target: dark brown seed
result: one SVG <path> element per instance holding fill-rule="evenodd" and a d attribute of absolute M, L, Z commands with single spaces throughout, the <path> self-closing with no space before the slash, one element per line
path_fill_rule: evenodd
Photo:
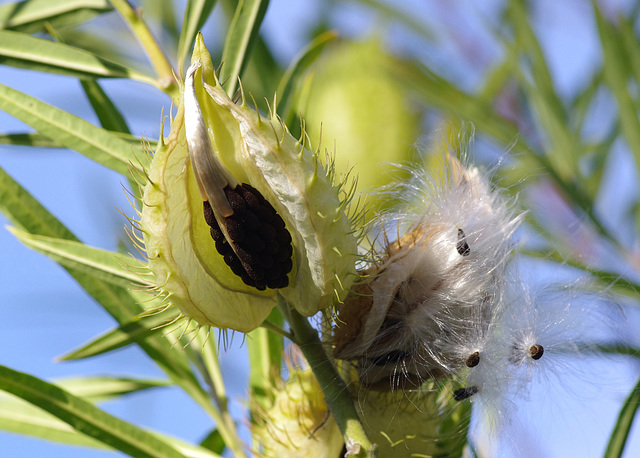
<path fill-rule="evenodd" d="M 543 346 L 539 344 L 534 344 L 536 345 L 531 346 L 529 350 L 529 354 L 532 359 L 537 360 L 538 360 L 543 356 L 544 350 Z"/>
<path fill-rule="evenodd" d="M 458 241 L 456 246 L 458 253 L 462 256 L 468 256 L 470 253 L 470 248 L 466 241 L 466 236 L 463 230 L 459 228 L 458 229 Z"/>
<path fill-rule="evenodd" d="M 468 368 L 476 367 L 479 364 L 480 360 L 480 356 L 478 351 L 476 351 L 467 358 L 465 363 Z"/>
<path fill-rule="evenodd" d="M 293 250 L 291 244 L 292 239 L 282 219 L 270 203 L 254 188 L 247 184 L 242 184 L 233 189 L 227 186 L 224 191 L 234 213 L 225 219 L 224 224 L 230 240 L 226 239 L 220 228 L 209 203 L 204 201 L 204 216 L 218 252 L 224 256 L 225 263 L 247 284 L 261 290 L 267 288 L 282 288 L 288 286 L 289 280 L 287 275 L 291 271 Z"/>
<path fill-rule="evenodd" d="M 462 401 L 469 398 L 478 393 L 479 389 L 475 386 L 469 386 L 471 387 L 462 388 L 455 390 L 453 394 L 455 400 L 458 401 Z"/>

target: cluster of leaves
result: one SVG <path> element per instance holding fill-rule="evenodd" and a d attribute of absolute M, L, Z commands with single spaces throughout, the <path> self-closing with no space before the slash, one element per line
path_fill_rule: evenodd
<path fill-rule="evenodd" d="M 132 456 L 219 456 L 226 449 L 237 457 L 245 454 L 234 422 L 229 413 L 215 339 L 201 333 L 196 336 L 164 335 L 157 325 L 176 319 L 177 312 L 170 309 L 156 315 L 140 317 L 144 307 L 155 305 L 130 286 L 147 284 L 148 280 L 134 269 L 122 269 L 135 262 L 127 255 L 88 247 L 11 177 L 0 168 L 0 209 L 14 226 L 11 230 L 24 244 L 56 260 L 119 324 L 63 358 L 69 360 L 87 358 L 136 344 L 167 374 L 167 380 L 82 377 L 56 385 L 0 365 L 0 389 L 21 399 L 0 397 L 1 428 L 65 443 L 120 450 Z M 559 94 L 524 0 L 513 0 L 506 3 L 500 26 L 491 32 L 504 53 L 483 76 L 483 83 L 472 91 L 462 90 L 459 84 L 412 58 L 384 69 L 412 95 L 425 112 L 435 112 L 455 126 L 461 119 L 473 122 L 479 136 L 505 149 L 515 144 L 511 165 L 500 178 L 516 192 L 525 177 L 537 170 L 537 183 L 560 197 L 585 225 L 595 244 L 606 246 L 621 262 L 614 266 L 583 256 L 583 248 L 570 240 L 569 236 L 531 212 L 527 223 L 546 242 L 527 251 L 532 256 L 574 267 L 591 276 L 619 293 L 637 300 L 638 282 L 631 276 L 621 276 L 620 271 L 637 272 L 637 256 L 594 208 L 604 186 L 603 171 L 617 142 L 624 142 L 638 167 L 640 159 L 639 99 L 629 94 L 628 87 L 640 85 L 640 44 L 633 27 L 637 11 L 610 21 L 594 1 L 593 7 L 603 59 L 587 85 L 570 98 Z M 35 133 L 16 132 L 0 136 L 1 144 L 72 149 L 130 179 L 150 141 L 131 134 L 126 119 L 100 86 L 99 79 L 112 78 L 134 80 L 157 88 L 159 97 L 176 97 L 180 86 L 176 77 L 182 71 L 196 36 L 214 10 L 216 0 L 188 0 L 181 28 L 177 26 L 171 2 L 147 2 L 156 6 L 162 30 L 172 45 L 160 47 L 142 16 L 124 0 L 29 0 L 0 6 L 0 64 L 79 78 L 101 127 L 0 83 L 0 109 L 32 127 Z M 286 69 L 280 66 L 258 32 L 269 2 L 257 0 L 220 1 L 229 25 L 219 56 L 223 62 L 220 78 L 229 94 L 235 93 L 239 75 L 256 100 L 278 93 L 278 114 L 290 124 L 291 132 L 300 131 L 296 115 L 296 92 L 309 69 L 328 43 L 335 42 L 335 33 L 318 33 Z M 98 408 L 94 402 L 170 383 L 187 393 L 216 424 L 202 444 L 191 444 L 127 423 Z M 284 344 L 282 335 L 260 328 L 246 340 L 251 370 L 248 390 L 256 403 L 267 397 L 274 375 L 278 376 Z M 80 26 L 97 16 L 117 13 L 131 29 L 152 68 L 139 70 L 119 54 L 112 44 L 101 42 Z M 610 439 L 607 457 L 621 456 L 640 398 L 640 380 L 624 405 Z M 397 22 L 429 42 L 432 33 L 415 18 L 376 0 L 361 1 L 361 5 Z M 618 106 L 605 134 L 595 138 L 585 132 L 602 91 Z M 636 229 L 640 218 L 638 207 L 629 210 Z M 282 326 L 282 317 L 276 310 L 268 322 Z M 498 102 L 510 97 L 511 110 L 507 113 Z M 173 64 L 164 49 L 175 48 Z M 606 347 L 602 351 L 623 352 L 619 347 Z M 132 181 L 131 191 L 135 194 L 139 186 Z M 310 346 L 319 344 L 311 335 Z M 326 385 L 330 385 L 332 374 L 327 375 Z"/>

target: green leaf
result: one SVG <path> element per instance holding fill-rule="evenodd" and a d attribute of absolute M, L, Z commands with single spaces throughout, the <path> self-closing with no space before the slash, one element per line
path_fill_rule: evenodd
<path fill-rule="evenodd" d="M 106 353 L 146 339 L 154 333 L 165 333 L 164 325 L 173 321 L 180 315 L 175 309 L 169 309 L 153 315 L 136 317 L 132 320 L 93 339 L 89 342 L 74 350 L 60 357 L 59 360 L 63 361 L 78 360 Z"/>
<path fill-rule="evenodd" d="M 32 234 L 16 228 L 8 228 L 19 240 L 27 246 L 48 256 L 59 263 L 74 270 L 86 273 L 105 282 L 127 288 L 134 286 L 150 286 L 144 275 L 144 265 L 134 258 L 118 253 L 87 246 L 80 242 Z"/>
<path fill-rule="evenodd" d="M 7 394 L 1 393 L 0 398 L 0 430 L 6 431 L 61 443 L 80 446 L 111 449 L 109 446 L 78 432 L 65 422 L 33 405 Z"/>
<path fill-rule="evenodd" d="M 280 115 L 287 123 L 294 114 L 292 96 L 293 92 L 301 77 L 312 63 L 319 57 L 326 45 L 334 41 L 338 37 L 337 33 L 333 31 L 329 31 L 317 36 L 299 52 L 287 69 L 277 89 L 278 104 L 277 108 Z"/>
<path fill-rule="evenodd" d="M 80 80 L 81 84 L 90 103 L 99 119 L 101 126 L 110 131 L 130 134 L 130 131 L 123 116 L 96 80 Z"/>
<path fill-rule="evenodd" d="M 77 241 L 76 237 L 23 188 L 0 168 L 0 209 L 13 223 L 32 234 Z M 137 344 L 165 371 L 174 382 L 180 386 L 214 418 L 219 417 L 218 411 L 212 406 L 208 395 L 201 386 L 193 373 L 185 356 L 194 358 L 189 348 L 179 351 L 172 346 L 179 338 L 169 335 L 165 337 L 151 336 Z M 133 293 L 124 288 L 108 284 L 84 272 L 66 268 L 81 286 L 120 323 L 129 322 L 142 311 L 142 307 Z"/>
<path fill-rule="evenodd" d="M 258 32 L 268 6 L 269 0 L 239 0 L 234 17 L 230 25 L 226 40 L 222 58 L 224 64 L 221 69 L 220 81 L 227 85 L 226 91 L 232 97 L 237 89 L 238 79 L 246 66 L 254 46 L 259 36 Z"/>
<path fill-rule="evenodd" d="M 49 148 L 65 148 L 60 144 L 52 140 L 45 136 L 40 134 L 26 133 L 17 133 L 15 134 L 8 134 L 0 135 L 0 144 L 21 146 L 25 146 Z"/>
<path fill-rule="evenodd" d="M 517 45 L 523 51 L 529 65 L 531 80 L 525 76 L 520 64 L 517 68 L 516 75 L 519 80 L 536 112 L 536 117 L 548 140 L 545 150 L 546 155 L 564 181 L 570 181 L 574 177 L 581 151 L 579 136 L 570 130 L 569 125 L 567 111 L 556 91 L 553 82 L 546 60 L 528 17 L 524 1 L 516 0 L 509 3 L 509 13 L 516 36 Z M 509 46 L 509 38 L 505 38 L 505 43 Z"/>
<path fill-rule="evenodd" d="M 74 115 L 45 103 L 35 98 L 0 84 L 0 108 L 15 117 L 36 129 L 39 133 L 83 154 L 93 160 L 126 176 L 130 176 L 130 167 L 142 169 L 138 158 L 143 159 L 146 155 L 140 146 L 136 149 L 129 143 L 122 140 L 116 136 Z"/>
<path fill-rule="evenodd" d="M 19 32 L 0 30 L 0 64 L 13 66 L 83 78 L 129 78 L 155 85 L 155 81 L 150 77 L 115 63 L 99 57 L 89 52 L 61 43 L 35 37 Z"/>
<path fill-rule="evenodd" d="M 594 8 L 604 56 L 603 69 L 605 81 L 614 95 L 618 104 L 621 129 L 633 153 L 637 166 L 640 166 L 640 122 L 634 102 L 628 91 L 629 73 L 627 65 L 629 58 L 624 42 L 613 26 L 605 19 L 595 3 Z M 628 47 L 634 54 L 633 63 L 639 59 L 638 43 L 634 40 Z"/>
<path fill-rule="evenodd" d="M 247 334 L 246 340 L 249 357 L 250 376 L 249 381 L 251 398 L 263 407 L 267 406 L 267 395 L 273 385 L 273 380 L 280 380 L 280 369 L 284 347 L 282 336 L 275 333 L 264 328 L 259 328 Z M 270 322 L 278 326 L 282 326 L 284 319 L 279 309 L 274 308 L 267 319 Z"/>
<path fill-rule="evenodd" d="M 182 70 L 185 61 L 190 53 L 197 34 L 209 17 L 218 0 L 188 0 L 184 15 L 182 27 L 178 45 L 178 68 Z"/>
<path fill-rule="evenodd" d="M 28 33 L 41 32 L 45 23 L 49 23 L 56 27 L 61 27 L 79 24 L 106 12 L 113 11 L 107 0 L 27 0 L 22 2 L 8 3 L 0 6 L 0 29 L 13 30 Z"/>
<path fill-rule="evenodd" d="M 170 445 L 148 432 L 106 413 L 92 404 L 54 385 L 27 374 L 10 369 L 4 366 L 0 366 L 0 389 L 12 394 L 52 414 L 82 433 L 116 449 L 135 457 L 153 458 L 166 457 L 181 458 L 183 455 Z"/>
<path fill-rule="evenodd" d="M 171 384 L 168 381 L 159 379 L 139 379 L 123 377 L 93 376 L 86 377 L 78 377 L 59 379 L 55 381 L 56 385 L 90 402 L 94 403 L 153 388 L 165 387 Z"/>
<path fill-rule="evenodd" d="M 630 430 L 640 403 L 640 379 L 626 400 L 619 414 L 618 420 L 610 437 L 608 445 L 603 458 L 618 458 L 622 456 Z"/>
<path fill-rule="evenodd" d="M 218 454 L 222 454 L 226 447 L 221 435 L 217 429 L 214 429 L 204 438 L 200 444 L 201 446 Z"/>
<path fill-rule="evenodd" d="M 13 134 L 8 134 L 0 135 L 0 144 L 20 146 L 28 146 L 48 148 L 65 148 L 65 146 L 41 134 L 35 133 L 15 133 Z M 125 134 L 118 132 L 112 132 L 113 135 L 131 144 L 134 148 L 134 150 L 138 150 L 141 148 L 141 144 L 145 143 L 148 150 L 154 150 L 157 145 L 157 141 L 153 140 L 142 139 L 129 134 Z"/>

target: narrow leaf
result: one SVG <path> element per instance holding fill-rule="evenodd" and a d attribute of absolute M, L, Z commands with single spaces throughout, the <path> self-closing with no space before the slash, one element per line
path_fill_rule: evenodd
<path fill-rule="evenodd" d="M 111 11 L 111 6 L 107 0 L 28 0 L 5 4 L 0 7 L 0 29 L 13 30 L 28 33 L 42 32 L 45 22 L 57 27 L 76 25 L 93 18 L 100 14 Z"/>
<path fill-rule="evenodd" d="M 0 144 L 20 146 L 30 146 L 46 148 L 65 148 L 65 146 L 41 134 L 35 133 L 15 133 L 13 134 L 8 134 L 0 135 Z M 118 132 L 112 132 L 113 135 L 131 144 L 137 152 L 140 148 L 141 144 L 146 143 L 149 150 L 154 150 L 158 143 L 154 140 L 142 139 L 129 134 L 125 134 Z"/>
<path fill-rule="evenodd" d="M 227 93 L 232 96 L 236 91 L 238 80 L 247 64 L 254 46 L 258 37 L 258 32 L 267 9 L 268 5 L 268 0 L 239 0 L 235 14 L 228 31 L 222 58 L 224 64 L 221 69 L 221 75 L 220 80 L 227 85 Z"/>
<path fill-rule="evenodd" d="M 93 339 L 89 342 L 74 350 L 60 357 L 59 360 L 66 361 L 82 359 L 106 353 L 146 339 L 154 333 L 164 334 L 166 328 L 162 326 L 175 320 L 179 315 L 175 309 L 170 309 L 160 313 L 148 316 L 138 317 Z"/>
<path fill-rule="evenodd" d="M 199 445 L 218 454 L 222 454 L 226 447 L 223 439 L 221 435 L 217 429 L 214 429 L 205 437 Z"/>
<path fill-rule="evenodd" d="M 180 36 L 178 46 L 178 68 L 183 70 L 183 65 L 185 60 L 190 53 L 197 34 L 209 17 L 218 0 L 188 0 L 186 7 Z"/>
<path fill-rule="evenodd" d="M 22 146 L 26 146 L 48 148 L 63 148 L 63 146 L 57 142 L 54 141 L 43 135 L 34 133 L 16 133 L 14 134 L 8 134 L 0 135 L 0 144 Z"/>
<path fill-rule="evenodd" d="M 65 444 L 97 448 L 112 449 L 109 446 L 78 432 L 68 424 L 60 420 L 56 417 L 18 398 L 3 393 L 0 397 L 0 430 L 29 436 Z"/>
<path fill-rule="evenodd" d="M 608 445 L 603 458 L 618 458 L 622 456 L 630 430 L 640 403 L 640 379 L 626 400 L 621 410 L 617 421 L 613 431 L 610 437 Z"/>
<path fill-rule="evenodd" d="M 70 240 L 78 240 L 73 234 L 22 187 L 0 168 L 0 210 L 16 225 L 34 234 Z M 137 344 L 168 374 L 170 378 L 190 395 L 209 413 L 214 417 L 219 414 L 211 405 L 208 395 L 202 388 L 192 371 L 186 357 L 192 355 L 189 347 L 180 353 L 171 346 L 178 338 L 174 336 L 161 337 L 151 336 Z M 81 286 L 120 323 L 129 322 L 142 311 L 142 307 L 132 292 L 124 288 L 109 284 L 83 272 L 67 268 L 68 271 Z"/>
<path fill-rule="evenodd" d="M 54 384 L 90 402 L 94 403 L 153 388 L 165 387 L 170 384 L 166 380 L 154 379 L 141 379 L 122 377 L 94 376 L 76 377 L 56 380 Z"/>
<path fill-rule="evenodd" d="M 273 386 L 273 381 L 280 379 L 280 368 L 282 360 L 282 355 L 284 347 L 282 336 L 263 328 L 258 328 L 247 335 L 247 346 L 249 354 L 250 372 L 250 377 L 249 382 L 250 386 L 251 398 L 264 407 L 266 407 L 267 395 L 269 388 Z M 284 321 L 281 312 L 275 307 L 267 319 L 278 326 L 282 326 Z"/>
<path fill-rule="evenodd" d="M 80 80 L 81 84 L 90 103 L 99 119 L 101 126 L 110 131 L 130 134 L 130 131 L 123 116 L 96 80 Z"/>
<path fill-rule="evenodd" d="M 4 85 L 0 84 L 0 108 L 15 117 L 36 129 L 39 133 L 83 154 L 93 160 L 126 176 L 130 176 L 130 167 L 141 168 L 137 157 L 144 157 L 141 146 L 137 148 L 104 130 L 78 117 Z"/>
<path fill-rule="evenodd" d="M 316 37 L 298 53 L 286 71 L 277 89 L 278 105 L 278 112 L 287 123 L 293 114 L 293 108 L 292 94 L 299 80 L 309 67 L 320 55 L 325 46 L 336 39 L 338 35 L 333 30 L 322 34 Z"/>
<path fill-rule="evenodd" d="M 604 56 L 603 68 L 605 81 L 615 96 L 619 109 L 619 117 L 622 131 L 632 151 L 637 166 L 640 166 L 640 122 L 633 98 L 629 96 L 628 88 L 629 74 L 627 64 L 629 57 L 624 48 L 624 43 L 615 29 L 602 15 L 598 7 L 593 3 Z M 638 59 L 637 41 L 630 49 L 634 49 L 634 60 Z"/>
<path fill-rule="evenodd" d="M 155 85 L 155 81 L 150 77 L 115 63 L 99 57 L 89 52 L 65 44 L 31 36 L 27 34 L 19 32 L 0 30 L 0 64 L 13 66 L 83 78 L 129 78 Z"/>
<path fill-rule="evenodd" d="M 59 263 L 69 268 L 86 273 L 105 282 L 127 288 L 137 285 L 148 285 L 148 281 L 140 271 L 144 266 L 138 260 L 118 253 L 91 247 L 79 242 L 32 234 L 16 228 L 8 228 L 19 240 L 27 246 L 48 256 Z"/>
<path fill-rule="evenodd" d="M 148 432 L 108 414 L 90 403 L 54 385 L 27 374 L 10 369 L 4 366 L 0 366 L 0 389 L 19 397 L 39 407 L 57 417 L 71 426 L 76 430 L 84 434 L 132 456 L 149 458 L 172 457 L 178 458 L 184 456 L 170 445 Z"/>

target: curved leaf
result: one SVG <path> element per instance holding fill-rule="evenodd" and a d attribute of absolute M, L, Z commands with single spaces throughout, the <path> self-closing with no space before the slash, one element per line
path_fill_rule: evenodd
<path fill-rule="evenodd" d="M 23 230 L 15 228 L 8 228 L 23 244 L 50 257 L 57 262 L 67 267 L 83 272 L 109 283 L 127 288 L 137 285 L 149 284 L 142 274 L 136 271 L 140 269 L 141 265 L 138 261 L 129 256 L 88 246 L 80 242 L 32 234 Z"/>
<path fill-rule="evenodd" d="M 166 458 L 180 458 L 184 456 L 173 447 L 150 433 L 115 417 L 103 411 L 92 404 L 54 385 L 27 374 L 13 370 L 5 366 L 0 366 L 0 389 L 12 394 L 39 407 L 57 417 L 78 431 L 103 443 L 135 457 Z"/>
<path fill-rule="evenodd" d="M 258 36 L 259 29 L 266 12 L 268 5 L 268 0 L 240 0 L 237 7 L 227 35 L 222 58 L 224 64 L 221 69 L 220 81 L 227 85 L 226 91 L 231 97 L 235 93 L 238 82 L 238 78 L 246 66 Z"/>
<path fill-rule="evenodd" d="M 184 61 L 188 56 L 193 46 L 197 34 L 209 17 L 218 0 L 188 0 L 184 15 L 182 27 L 178 45 L 178 55 L 179 69 L 182 70 Z"/>
<path fill-rule="evenodd" d="M 0 108 L 15 117 L 36 129 L 39 133 L 67 147 L 75 150 L 85 155 L 91 159 L 126 176 L 130 176 L 130 167 L 141 169 L 138 159 L 145 157 L 141 145 L 137 148 L 104 130 L 80 118 L 65 111 L 47 104 L 35 98 L 4 85 L 0 84 Z"/>
<path fill-rule="evenodd" d="M 150 77 L 115 63 L 99 57 L 91 53 L 66 44 L 35 37 L 19 32 L 0 30 L 0 64 L 13 66 L 83 78 L 129 78 L 155 85 L 155 81 Z"/>
<path fill-rule="evenodd" d="M 26 0 L 0 6 L 0 29 L 20 31 L 27 33 L 34 33 L 42 30 L 45 23 L 49 23 L 55 27 L 66 26 L 82 23 L 98 15 L 113 10 L 107 0 Z"/>

